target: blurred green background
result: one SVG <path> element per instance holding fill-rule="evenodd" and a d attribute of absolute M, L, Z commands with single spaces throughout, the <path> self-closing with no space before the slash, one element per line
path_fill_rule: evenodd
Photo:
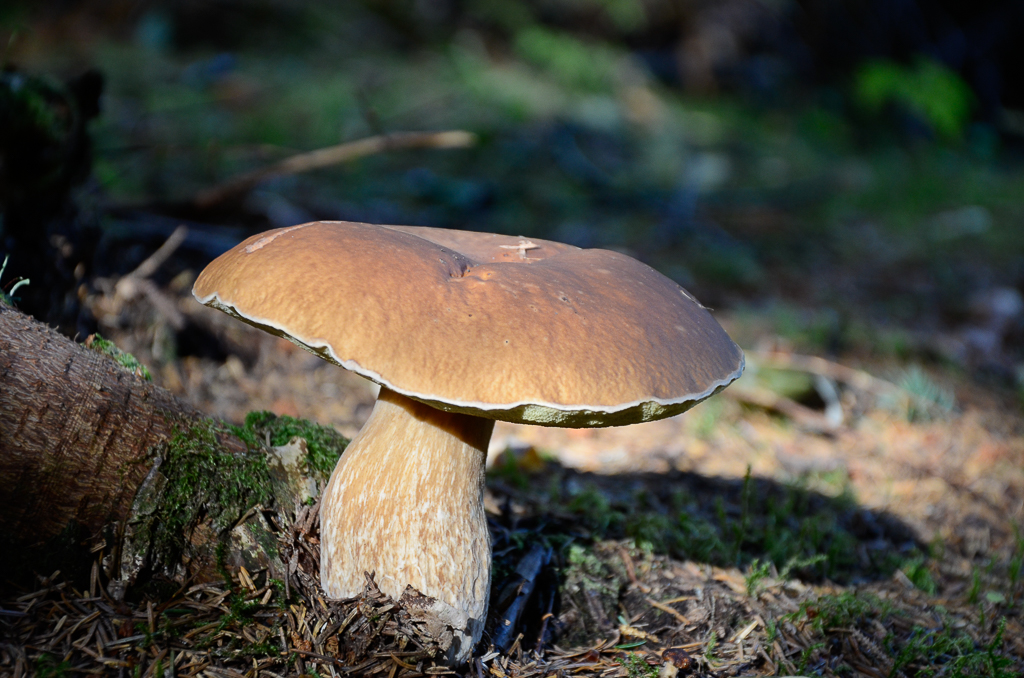
<path fill-rule="evenodd" d="M 183 221 L 190 237 L 161 280 L 198 267 L 248 233 L 318 218 L 426 225 L 539 237 L 628 252 L 664 272 L 725 316 L 742 343 L 763 335 L 766 327 L 796 350 L 948 364 L 1012 391 L 1024 381 L 1024 3 L 818 0 L 374 0 L 325 4 L 302 0 L 39 0 L 6 2 L 0 10 L 3 81 L 0 91 L 0 199 L 5 210 L 0 251 L 12 257 L 0 282 L 8 290 L 21 275 L 33 281 L 18 290 L 22 307 L 72 333 L 92 330 L 87 311 L 76 304 L 96 279 L 129 272 Z M 325 170 L 270 180 L 236 204 L 203 211 L 188 203 L 200 190 L 289 155 L 387 131 L 465 129 L 480 136 L 470 149 L 390 152 Z"/>

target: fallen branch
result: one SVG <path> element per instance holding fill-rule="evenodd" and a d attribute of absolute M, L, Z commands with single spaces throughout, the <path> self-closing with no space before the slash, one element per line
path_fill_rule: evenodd
<path fill-rule="evenodd" d="M 122 281 L 134 278 L 148 278 L 156 272 L 159 268 L 180 246 L 188 236 L 188 228 L 183 225 L 179 225 L 161 246 L 142 262 L 130 273 L 122 279 Z"/>
<path fill-rule="evenodd" d="M 835 390 L 834 382 L 842 383 L 854 390 L 881 398 L 893 398 L 903 402 L 913 400 L 914 396 L 898 385 L 865 372 L 816 356 L 801 355 L 780 351 L 746 351 L 752 363 L 764 368 L 805 372 L 826 383 L 826 389 L 816 383 L 816 389 L 827 405 L 825 413 L 820 413 L 774 391 L 764 388 L 740 385 L 724 392 L 726 396 L 738 402 L 778 413 L 789 418 L 800 427 L 813 432 L 828 433 L 838 430 L 843 424 L 843 411 Z"/>
<path fill-rule="evenodd" d="M 666 604 L 658 602 L 648 596 L 645 600 L 653 607 L 672 616 L 684 626 L 690 623 L 688 619 L 678 611 Z"/>
<path fill-rule="evenodd" d="M 757 351 L 746 351 L 747 355 L 756 363 L 764 367 L 800 371 L 823 376 L 861 391 L 883 396 L 904 395 L 905 391 L 895 384 L 862 371 L 816 356 L 810 356 L 778 351 L 769 352 Z"/>
<path fill-rule="evenodd" d="M 300 173 L 324 168 L 386 151 L 405 149 L 446 149 L 470 147 L 476 142 L 476 136 L 468 132 L 455 130 L 440 132 L 400 132 L 375 136 L 291 156 L 272 165 L 242 174 L 219 185 L 201 192 L 193 199 L 193 205 L 200 209 L 208 209 L 226 201 L 239 198 L 260 183 L 272 177 Z"/>
<path fill-rule="evenodd" d="M 146 297 L 157 311 L 177 332 L 185 327 L 186 319 L 178 307 L 177 302 L 155 284 L 150 278 L 184 242 L 188 234 L 188 228 L 180 224 L 161 246 L 132 271 L 115 281 L 107 278 L 96 278 L 94 284 L 103 294 L 90 300 L 92 313 L 99 318 L 120 315 L 126 303 L 135 299 L 141 295 Z"/>
<path fill-rule="evenodd" d="M 790 419 L 798 426 L 808 431 L 820 433 L 830 433 L 835 431 L 838 427 L 824 415 L 791 399 L 765 388 L 746 386 L 735 386 L 724 391 L 723 395 L 739 403 L 753 406 L 780 414 Z"/>

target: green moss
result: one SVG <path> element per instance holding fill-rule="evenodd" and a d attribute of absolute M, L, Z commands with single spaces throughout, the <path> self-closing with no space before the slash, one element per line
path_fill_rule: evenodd
<path fill-rule="evenodd" d="M 811 661 L 818 652 L 826 647 L 826 643 L 820 642 L 813 644 L 802 651 L 797 666 L 797 672 L 804 675 L 808 670 Z"/>
<path fill-rule="evenodd" d="M 880 642 L 881 647 L 894 660 L 889 675 L 939 676 L 1008 678 L 1017 674 L 1011 670 L 1014 662 L 1002 652 L 1006 622 L 1005 618 L 999 621 L 989 641 L 975 639 L 963 630 L 963 622 L 948 618 L 942 607 L 934 609 L 942 620 L 933 628 L 915 626 L 908 636 L 901 632 L 891 633 Z M 806 621 L 813 632 L 812 640 L 817 640 L 801 658 L 801 667 L 808 664 L 814 651 L 821 647 L 820 639 L 827 641 L 838 633 L 848 633 L 847 629 L 861 629 L 871 638 L 879 625 L 888 629 L 902 627 L 892 619 L 901 613 L 888 602 L 869 594 L 847 591 L 837 595 L 826 595 L 803 603 L 798 611 L 782 619 L 797 622 Z M 769 644 L 777 631 L 777 620 L 768 620 Z"/>
<path fill-rule="evenodd" d="M 261 448 L 248 447 L 243 454 L 232 453 L 225 448 L 220 438 L 232 434 L 220 424 L 212 420 L 205 420 L 176 429 L 160 451 L 161 482 L 155 483 L 148 498 L 141 490 L 134 509 L 139 518 L 136 541 L 146 547 L 153 557 L 152 562 L 168 565 L 176 562 L 199 523 L 207 522 L 219 540 L 218 557 L 223 551 L 223 544 L 228 532 L 245 512 L 259 504 L 270 505 L 273 500 L 267 461 Z"/>
<path fill-rule="evenodd" d="M 1008 585 L 1010 596 L 1010 600 L 1013 601 L 1016 595 L 1018 586 L 1021 580 L 1022 569 L 1024 569 L 1024 537 L 1016 523 L 1013 527 L 1014 533 L 1015 545 L 1013 554 L 1007 566 L 1008 581 Z"/>
<path fill-rule="evenodd" d="M 907 406 L 906 416 L 909 422 L 926 421 L 948 415 L 954 409 L 956 404 L 955 397 L 952 391 L 939 385 L 926 374 L 920 367 L 915 365 L 908 369 L 900 381 L 899 385 L 911 398 Z"/>
<path fill-rule="evenodd" d="M 672 545 L 670 541 L 672 534 L 672 522 L 668 516 L 648 511 L 627 516 L 625 520 L 625 534 L 634 540 L 638 546 L 661 552 L 668 550 Z"/>
<path fill-rule="evenodd" d="M 920 56 L 910 67 L 890 60 L 879 60 L 869 61 L 860 66 L 855 77 L 854 97 L 858 104 L 874 114 L 880 113 L 886 104 L 893 104 L 912 113 L 926 123 L 940 137 L 951 140 L 960 139 L 969 121 L 974 99 L 971 89 L 957 74 L 940 63 Z"/>
<path fill-rule="evenodd" d="M 599 546 L 594 547 L 571 544 L 567 553 L 564 574 L 566 587 L 570 590 L 581 590 L 597 594 L 613 603 L 617 599 L 618 589 L 622 578 L 614 566 L 619 564 L 617 550 L 610 555 L 602 552 Z"/>
<path fill-rule="evenodd" d="M 600 536 L 615 534 L 623 524 L 625 515 L 622 511 L 612 507 L 611 501 L 596 487 L 588 484 L 584 489 L 569 500 L 567 508 L 579 517 L 584 525 Z"/>
<path fill-rule="evenodd" d="M 231 427 L 231 431 L 251 447 L 255 447 L 261 442 L 268 442 L 272 446 L 283 446 L 296 436 L 306 440 L 308 452 L 306 462 L 310 471 L 320 475 L 322 479 L 328 479 L 349 441 L 332 427 L 320 425 L 310 421 L 286 416 L 279 416 L 267 411 L 257 411 L 248 413 L 243 427 Z"/>
<path fill-rule="evenodd" d="M 237 455 L 226 452 L 217 437 L 226 433 L 217 423 L 209 421 L 191 426 L 186 431 L 177 430 L 168 443 L 166 475 L 169 481 L 165 501 L 175 511 L 195 504 L 196 498 L 202 496 L 211 507 L 214 528 L 221 529 L 229 527 L 238 517 L 230 515 L 235 511 L 242 512 L 259 503 L 269 503 L 273 498 L 269 491 L 269 476 L 265 457 L 260 451 L 249 448 L 245 455 Z"/>
<path fill-rule="evenodd" d="M 716 631 L 712 630 L 709 636 L 704 652 L 705 658 L 709 663 L 715 659 L 715 653 L 718 642 L 717 633 Z"/>
<path fill-rule="evenodd" d="M 778 637 L 778 620 L 769 617 L 766 621 L 766 645 L 772 645 Z"/>
<path fill-rule="evenodd" d="M 681 544 L 682 550 L 693 558 L 702 562 L 716 562 L 721 561 L 728 548 L 722 540 L 722 534 L 720 526 L 698 514 L 682 511 L 677 515 L 675 523 L 675 541 Z"/>
<path fill-rule="evenodd" d="M 214 633 L 210 634 L 207 638 L 211 644 L 217 637 L 217 632 L 232 626 L 249 626 L 253 621 L 253 616 L 262 606 L 258 600 L 248 600 L 244 592 L 236 591 L 229 596 L 229 612 L 222 617 Z"/>
<path fill-rule="evenodd" d="M 527 61 L 539 67 L 567 86 L 575 89 L 598 92 L 610 89 L 613 84 L 619 56 L 614 50 L 605 45 L 585 42 L 565 32 L 552 31 L 539 26 L 533 26 L 518 32 L 515 39 L 515 50 Z"/>
<path fill-rule="evenodd" d="M 135 356 L 118 348 L 113 342 L 103 338 L 100 334 L 96 333 L 88 337 L 84 343 L 87 348 L 110 357 L 124 370 L 147 381 L 151 381 L 152 377 L 146 366 L 141 363 Z"/>
<path fill-rule="evenodd" d="M 575 609 L 580 617 L 564 632 L 563 641 L 570 646 L 585 644 L 595 628 L 611 628 L 620 612 L 619 607 L 621 591 L 628 579 L 622 562 L 620 546 L 617 542 L 600 542 L 596 544 L 570 544 L 561 556 L 563 565 L 560 572 L 562 581 L 559 587 L 563 609 Z"/>
<path fill-rule="evenodd" d="M 750 564 L 745 580 L 747 595 L 752 598 L 756 598 L 761 588 L 761 582 L 769 576 L 771 571 L 771 563 L 761 563 L 756 557 Z"/>
<path fill-rule="evenodd" d="M 260 643 L 248 645 L 240 649 L 236 654 L 237 656 L 258 657 L 264 657 L 276 655 L 280 652 L 280 646 L 266 640 Z"/>

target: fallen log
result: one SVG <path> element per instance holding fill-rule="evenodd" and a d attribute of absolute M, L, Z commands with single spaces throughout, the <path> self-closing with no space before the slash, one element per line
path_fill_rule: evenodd
<path fill-rule="evenodd" d="M 179 582 L 213 576 L 230 565 L 277 568 L 276 535 L 293 519 L 298 504 L 313 499 L 347 441 L 331 429 L 261 412 L 250 416 L 245 426 L 233 427 L 204 417 L 198 410 L 106 355 L 76 343 L 10 307 L 0 304 L 0 563 L 7 573 L 32 569 L 48 573 L 55 567 L 77 569 L 80 576 L 86 575 L 96 552 L 100 552 L 111 591 L 119 596 L 130 585 L 155 578 Z"/>

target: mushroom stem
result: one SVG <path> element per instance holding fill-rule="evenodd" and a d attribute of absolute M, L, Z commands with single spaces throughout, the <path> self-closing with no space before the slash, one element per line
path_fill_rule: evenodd
<path fill-rule="evenodd" d="M 321 511 L 321 585 L 328 596 L 338 598 L 358 596 L 364 589 L 366 572 L 373 573 L 380 589 L 397 600 L 409 585 L 442 603 L 438 617 L 456 631 L 449 659 L 454 665 L 466 661 L 482 633 L 488 600 L 490 580 L 490 539 L 483 507 L 486 452 L 494 420 L 441 411 L 382 387 L 370 418 L 350 444 L 335 469 L 324 493 Z"/>

